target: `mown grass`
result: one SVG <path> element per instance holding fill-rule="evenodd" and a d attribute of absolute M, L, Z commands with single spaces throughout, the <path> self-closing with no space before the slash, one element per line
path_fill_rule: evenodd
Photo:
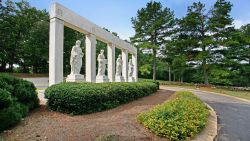
<path fill-rule="evenodd" d="M 19 78 L 30 78 L 43 77 L 47 77 L 50 75 L 43 73 L 15 73 L 3 72 L 5 73 L 0 73 L 1 74 L 5 74 L 13 76 Z"/>
<path fill-rule="evenodd" d="M 205 91 L 219 93 L 227 95 L 241 98 L 245 99 L 250 100 L 250 92 L 249 90 L 233 89 L 234 88 L 228 89 L 231 87 L 229 86 L 228 88 L 226 87 L 215 86 L 211 86 L 197 85 L 193 83 L 188 83 L 172 82 L 160 80 L 156 80 L 160 83 L 158 84 L 171 87 L 178 87 L 182 88 L 193 89 Z M 151 81 L 153 80 L 147 79 L 140 79 L 140 81 Z"/>
<path fill-rule="evenodd" d="M 213 87 L 203 87 L 189 86 L 181 85 L 183 86 L 177 85 L 168 85 L 166 86 L 174 87 L 178 87 L 190 89 L 194 89 L 199 90 L 211 92 L 219 93 L 231 96 L 233 96 L 245 99 L 250 100 L 250 91 L 245 91 L 235 90 L 231 90 L 219 88 Z"/>

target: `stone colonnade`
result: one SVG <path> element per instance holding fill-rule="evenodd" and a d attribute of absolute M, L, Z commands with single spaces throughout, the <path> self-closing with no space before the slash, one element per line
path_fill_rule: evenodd
<path fill-rule="evenodd" d="M 85 79 L 88 82 L 96 82 L 96 41 L 97 39 L 107 44 L 107 55 L 108 77 L 109 81 L 113 82 L 117 81 L 115 77 L 115 67 L 116 62 L 115 53 L 115 48 L 118 48 L 122 50 L 122 61 L 123 59 L 122 68 L 122 76 L 125 82 L 137 81 L 138 78 L 137 73 L 137 49 L 130 44 L 122 40 L 103 29 L 84 18 L 76 14 L 70 10 L 63 6 L 57 3 L 51 4 L 50 17 L 50 30 L 49 53 L 49 85 L 57 84 L 58 83 L 63 82 L 63 46 L 64 30 L 64 26 L 66 26 L 85 34 L 86 36 L 85 44 L 86 46 L 86 50 L 85 55 L 86 59 L 85 70 L 86 68 Z M 134 66 L 133 77 L 132 75 L 133 81 L 128 75 L 128 53 L 132 54 L 132 62 Z"/>

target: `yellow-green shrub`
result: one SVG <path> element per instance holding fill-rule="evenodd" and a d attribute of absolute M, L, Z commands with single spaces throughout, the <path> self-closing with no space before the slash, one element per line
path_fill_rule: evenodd
<path fill-rule="evenodd" d="M 171 140 L 175 141 L 179 140 L 183 140 L 194 137 L 198 133 L 204 128 L 207 122 L 209 114 L 209 110 L 206 106 L 200 99 L 190 92 L 176 92 L 175 94 L 176 98 L 172 100 L 166 102 L 153 108 L 146 112 L 142 113 L 138 116 L 138 120 L 147 128 L 154 133 L 162 137 L 166 137 Z"/>

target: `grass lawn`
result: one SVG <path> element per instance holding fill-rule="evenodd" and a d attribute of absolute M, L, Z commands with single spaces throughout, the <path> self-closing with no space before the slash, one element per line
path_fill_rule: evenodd
<path fill-rule="evenodd" d="M 167 86 L 174 87 L 178 87 L 192 89 L 200 89 L 198 90 L 213 92 L 220 93 L 228 95 L 237 97 L 245 99 L 250 100 L 250 91 L 242 91 L 236 90 L 238 91 L 234 90 L 229 90 L 220 88 L 208 87 L 201 87 L 197 88 L 196 86 L 188 86 L 182 85 L 184 86 L 176 85 L 165 85 Z"/>
<path fill-rule="evenodd" d="M 49 75 L 48 74 L 40 73 L 32 73 L 34 74 L 28 73 L 10 73 L 6 72 L 1 74 L 6 74 L 19 78 L 26 78 L 41 77 L 48 77 Z"/>

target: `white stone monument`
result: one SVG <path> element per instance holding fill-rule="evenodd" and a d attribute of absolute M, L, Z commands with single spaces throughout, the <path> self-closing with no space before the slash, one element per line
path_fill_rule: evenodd
<path fill-rule="evenodd" d="M 96 78 L 96 82 L 99 83 L 105 82 L 109 82 L 108 78 L 105 74 L 106 71 L 107 59 L 105 59 L 104 50 L 101 50 L 99 55 L 98 56 L 97 60 L 98 62 L 98 72 Z"/>
<path fill-rule="evenodd" d="M 71 73 L 67 76 L 66 81 L 69 82 L 83 82 L 84 80 L 84 75 L 81 75 L 80 73 L 82 65 L 82 58 L 84 55 L 80 46 L 81 42 L 82 41 L 78 40 L 76 41 L 76 45 L 72 47 L 70 59 L 71 71 Z"/>
<path fill-rule="evenodd" d="M 137 82 L 137 50 L 134 46 L 115 36 L 109 32 L 100 27 L 70 10 L 62 5 L 58 3 L 53 3 L 50 8 L 50 20 L 49 55 L 49 85 L 57 84 L 58 83 L 63 82 L 63 49 L 64 31 L 64 27 L 66 26 L 81 33 L 85 34 L 86 39 L 85 42 L 85 49 L 86 47 L 85 55 L 86 59 L 85 66 L 85 80 L 88 82 L 99 82 L 99 78 L 100 74 L 96 76 L 96 47 L 97 39 L 107 44 L 107 60 L 105 61 L 108 66 L 108 81 L 112 82 L 116 81 L 116 78 L 120 78 L 118 82 L 123 81 L 128 82 L 128 53 L 132 54 L 132 60 L 134 67 L 133 76 Z M 78 63 L 73 65 L 71 75 L 68 76 L 67 81 L 75 81 L 82 80 L 83 75 L 78 74 L 80 66 L 76 64 L 82 64 L 78 61 Z M 119 74 L 117 77 L 115 74 L 115 48 L 118 48 L 122 50 L 122 55 L 118 58 L 123 62 L 118 63 L 119 68 L 118 72 Z M 79 60 L 81 52 L 78 57 Z"/>
<path fill-rule="evenodd" d="M 124 82 L 125 81 L 123 76 L 122 75 L 122 68 L 123 64 L 122 55 L 119 55 L 116 61 L 116 72 L 115 76 L 116 82 Z"/>
<path fill-rule="evenodd" d="M 132 60 L 133 59 L 129 59 L 129 64 L 128 77 L 128 82 L 135 82 L 135 79 L 133 74 L 134 72 L 134 66 Z"/>

